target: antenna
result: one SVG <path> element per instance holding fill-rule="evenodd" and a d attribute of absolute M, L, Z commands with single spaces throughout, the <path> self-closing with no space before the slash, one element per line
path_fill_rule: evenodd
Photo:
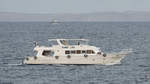
<path fill-rule="evenodd" d="M 81 39 L 84 37 L 82 36 L 78 37 Z"/>
<path fill-rule="evenodd" d="M 33 41 L 34 46 L 36 47 L 38 45 L 36 41 Z"/>

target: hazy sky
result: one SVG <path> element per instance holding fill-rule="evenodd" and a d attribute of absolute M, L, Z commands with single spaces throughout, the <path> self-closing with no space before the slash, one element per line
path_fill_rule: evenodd
<path fill-rule="evenodd" d="M 150 11 L 150 0 L 0 0 L 0 12 L 16 12 L 33 13 L 82 13 L 93 12 L 110 11 Z"/>

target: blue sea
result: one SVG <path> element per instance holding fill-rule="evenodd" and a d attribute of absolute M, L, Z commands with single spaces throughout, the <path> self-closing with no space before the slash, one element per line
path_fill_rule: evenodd
<path fill-rule="evenodd" d="M 0 22 L 0 84 L 150 84 L 150 22 L 62 22 L 57 24 L 53 24 L 48 22 Z M 124 49 L 132 48 L 134 51 L 124 58 L 121 62 L 121 64 L 108 66 L 102 65 L 26 65 L 22 64 L 23 59 L 28 56 L 33 56 L 33 47 L 34 49 L 33 41 L 37 41 L 39 45 L 44 45 L 46 46 L 51 44 L 47 40 L 51 38 L 85 38 L 90 40 L 90 44 L 101 48 L 103 52 L 107 53 L 108 52 L 118 52 Z"/>

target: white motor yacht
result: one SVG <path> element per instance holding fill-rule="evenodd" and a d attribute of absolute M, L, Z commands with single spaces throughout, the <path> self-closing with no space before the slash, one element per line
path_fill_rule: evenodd
<path fill-rule="evenodd" d="M 24 60 L 24 64 L 98 64 L 107 65 L 120 64 L 120 62 L 126 55 L 130 53 L 129 51 L 125 52 L 126 51 L 122 51 L 117 53 L 103 53 L 99 47 L 91 46 L 87 44 L 88 40 L 86 39 L 49 39 L 50 42 L 55 41 L 57 44 L 50 46 L 40 46 L 36 44 L 35 49 L 34 47 L 34 52 L 36 52 L 36 56 L 34 56 L 26 57 Z"/>

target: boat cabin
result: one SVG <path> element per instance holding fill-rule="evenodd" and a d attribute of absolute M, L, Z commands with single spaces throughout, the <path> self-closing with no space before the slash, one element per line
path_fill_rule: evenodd
<path fill-rule="evenodd" d="M 41 47 L 37 46 L 33 49 L 38 52 L 37 55 L 38 56 L 44 56 L 48 57 L 57 56 L 84 56 L 91 55 L 95 55 L 99 54 L 100 56 L 101 52 L 100 48 L 96 48 L 98 47 L 88 45 L 88 40 L 86 39 L 49 39 L 49 41 L 56 41 L 57 44 L 56 45 L 48 46 L 50 47 L 40 46 Z"/>

